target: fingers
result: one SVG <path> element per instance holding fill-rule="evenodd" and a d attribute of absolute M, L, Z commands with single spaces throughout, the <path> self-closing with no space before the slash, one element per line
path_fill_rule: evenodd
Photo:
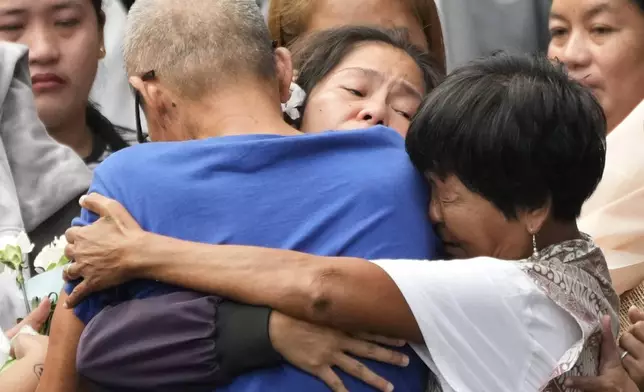
<path fill-rule="evenodd" d="M 606 315 L 602 317 L 602 340 L 600 358 L 600 368 L 617 366 L 621 366 L 620 353 L 615 340 L 615 337 L 612 332 L 611 321 L 610 316 Z"/>
<path fill-rule="evenodd" d="M 631 306 L 629 309 L 628 314 L 630 320 L 632 324 L 635 324 L 640 321 L 644 321 L 644 311 L 635 306 Z"/>
<path fill-rule="evenodd" d="M 343 351 L 350 353 L 356 356 L 394 365 L 404 367 L 409 364 L 409 357 L 399 352 L 383 347 L 371 342 L 354 339 L 347 337 L 342 343 L 342 347 Z"/>
<path fill-rule="evenodd" d="M 73 244 L 78 239 L 78 235 L 79 231 L 83 228 L 79 227 L 72 227 L 68 229 L 67 229 L 65 233 L 65 235 L 66 239 L 69 244 Z"/>
<path fill-rule="evenodd" d="M 6 332 L 6 336 L 10 339 L 17 335 L 20 330 L 25 326 L 29 325 L 36 331 L 40 330 L 48 318 L 49 316 L 51 305 L 49 298 L 44 298 L 36 309 L 35 309 L 28 315 L 18 324 Z"/>
<path fill-rule="evenodd" d="M 81 278 L 82 276 L 82 267 L 79 263 L 73 262 L 72 262 L 68 264 L 63 268 L 63 279 L 67 282 L 75 281 L 76 280 Z"/>
<path fill-rule="evenodd" d="M 574 390 L 580 390 L 588 392 L 603 392 L 610 391 L 611 386 L 606 383 L 603 378 L 597 377 L 593 377 L 579 376 L 577 377 L 571 377 L 567 379 L 564 384 L 566 388 Z"/>
<path fill-rule="evenodd" d="M 358 339 L 374 342 L 393 347 L 401 347 L 405 346 L 407 342 L 401 339 L 389 338 L 377 335 L 365 333 L 361 333 L 355 335 Z"/>
<path fill-rule="evenodd" d="M 341 354 L 336 357 L 335 364 L 347 373 L 361 380 L 379 390 L 385 392 L 390 392 L 394 389 L 393 385 L 383 378 L 379 376 L 366 367 L 364 364 L 345 354 Z"/>
<path fill-rule="evenodd" d="M 628 355 L 638 360 L 644 358 L 644 343 L 637 338 L 631 331 L 623 333 L 619 343 L 622 348 L 630 354 Z"/>
<path fill-rule="evenodd" d="M 341 380 L 337 375 L 330 367 L 326 367 L 326 368 L 317 374 L 317 377 L 321 379 L 333 392 L 349 392 L 344 385 Z"/>
<path fill-rule="evenodd" d="M 138 225 L 125 208 L 118 202 L 96 193 L 90 193 L 92 194 L 82 196 L 79 201 L 81 207 L 93 212 L 103 218 L 113 219 L 126 226 L 133 225 L 138 228 Z"/>
<path fill-rule="evenodd" d="M 102 217 L 110 215 L 109 204 L 110 199 L 96 193 L 91 193 L 83 196 L 79 199 L 79 203 L 81 207 L 94 213 Z"/>
<path fill-rule="evenodd" d="M 90 292 L 91 294 L 91 289 L 86 280 L 80 282 L 68 296 L 64 304 L 64 308 L 73 308 L 79 304 Z"/>

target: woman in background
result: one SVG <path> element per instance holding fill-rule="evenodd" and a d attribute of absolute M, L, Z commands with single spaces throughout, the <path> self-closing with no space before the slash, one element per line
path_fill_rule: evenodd
<path fill-rule="evenodd" d="M 622 297 L 621 313 L 622 331 L 630 325 L 627 315 L 629 306 L 635 304 L 642 307 L 644 303 L 644 288 L 640 285 L 644 278 L 644 185 L 644 162 L 641 152 L 644 137 L 644 68 L 644 0 L 553 0 L 549 24 L 552 39 L 549 48 L 549 56 L 560 60 L 566 65 L 571 76 L 593 90 L 606 114 L 608 123 L 607 158 L 604 177 L 597 190 L 585 206 L 579 223 L 582 230 L 590 234 L 605 253 L 615 289 Z"/>
<path fill-rule="evenodd" d="M 445 71 L 445 53 L 440 19 L 434 0 L 355 0 L 351 1 L 337 0 L 271 0 L 268 13 L 268 25 L 273 39 L 277 41 L 279 45 L 288 47 L 297 39 L 303 35 L 312 32 L 345 25 L 371 25 L 388 28 L 397 28 L 402 27 L 408 29 L 412 43 L 431 53 L 440 65 L 440 70 Z"/>
<path fill-rule="evenodd" d="M 89 103 L 89 94 L 96 75 L 99 60 L 105 56 L 103 38 L 104 14 L 101 8 L 102 0 L 0 0 L 0 40 L 20 43 L 29 47 L 29 66 L 33 91 L 39 116 L 50 134 L 55 140 L 72 148 L 92 168 L 106 158 L 110 153 L 124 148 L 135 139 L 134 132 L 114 126 Z"/>

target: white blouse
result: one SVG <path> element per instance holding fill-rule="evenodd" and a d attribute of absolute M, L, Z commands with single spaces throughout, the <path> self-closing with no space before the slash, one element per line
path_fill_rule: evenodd
<path fill-rule="evenodd" d="M 580 328 L 574 319 L 545 295 L 525 274 L 511 262 L 490 258 L 442 261 L 406 260 L 380 260 L 374 262 L 386 271 L 398 286 L 416 318 L 425 341 L 425 345 L 417 345 L 413 348 L 437 377 L 444 391 L 469 392 L 521 392 L 537 391 L 549 381 L 549 376 L 565 352 L 582 337 Z"/>

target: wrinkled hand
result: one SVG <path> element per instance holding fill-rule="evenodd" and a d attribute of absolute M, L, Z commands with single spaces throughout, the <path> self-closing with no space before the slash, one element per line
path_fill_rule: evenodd
<path fill-rule="evenodd" d="M 21 333 L 14 338 L 11 343 L 11 355 L 18 360 L 29 357 L 40 361 L 44 361 L 46 356 L 48 344 L 48 337 L 41 335 L 32 335 Z"/>
<path fill-rule="evenodd" d="M 6 336 L 11 339 L 25 326 L 29 326 L 35 330 L 35 331 L 39 331 L 47 320 L 49 316 L 51 304 L 49 298 L 45 297 L 41 302 L 37 308 L 35 309 L 28 315 L 18 324 L 6 332 Z"/>
<path fill-rule="evenodd" d="M 620 354 L 611 330 L 610 316 L 605 316 L 602 320 L 602 343 L 600 357 L 600 375 L 596 377 L 572 377 L 566 380 L 566 387 L 589 392 L 639 392 L 638 388 L 629 376 L 624 367 L 620 358 Z"/>
<path fill-rule="evenodd" d="M 633 325 L 621 336 L 619 343 L 621 348 L 628 353 L 622 362 L 628 373 L 640 390 L 644 390 L 644 312 L 636 307 L 631 307 L 628 314 L 630 320 Z"/>
<path fill-rule="evenodd" d="M 82 207 L 99 215 L 99 219 L 91 225 L 83 227 L 74 227 L 67 230 L 66 235 L 68 243 L 64 253 L 72 262 L 65 268 L 63 276 L 66 281 L 73 281 L 83 277 L 83 279 L 66 299 L 65 307 L 74 307 L 84 298 L 91 293 L 119 285 L 131 279 L 132 251 L 136 249 L 137 240 L 144 233 L 126 209 L 118 202 L 97 194 L 91 194 L 81 198 L 80 203 Z"/>
<path fill-rule="evenodd" d="M 341 332 L 294 319 L 273 310 L 269 324 L 270 337 L 274 347 L 288 362 L 325 382 L 333 392 L 346 392 L 347 390 L 338 376 L 333 370 L 334 366 L 382 391 L 393 391 L 393 385 L 370 370 L 363 364 L 349 355 L 370 359 L 403 367 L 408 365 L 409 359 L 406 355 L 380 346 L 374 342 L 387 345 L 400 347 L 404 345 L 403 341 L 368 335 L 353 337 Z"/>

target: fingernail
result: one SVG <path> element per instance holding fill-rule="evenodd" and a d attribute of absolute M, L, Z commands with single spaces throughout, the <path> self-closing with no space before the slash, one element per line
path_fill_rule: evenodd
<path fill-rule="evenodd" d="M 632 305 L 629 309 L 629 311 L 636 310 L 638 310 L 638 308 L 634 305 Z"/>
<path fill-rule="evenodd" d="M 571 379 L 566 379 L 564 382 L 564 386 L 567 387 L 572 387 L 573 385 L 573 383 Z"/>
<path fill-rule="evenodd" d="M 387 385 L 387 390 L 388 392 L 392 392 L 394 389 L 393 383 L 392 385 L 391 383 Z"/>
<path fill-rule="evenodd" d="M 65 309 L 69 309 L 69 305 L 66 301 L 63 305 Z"/>
<path fill-rule="evenodd" d="M 402 360 L 402 365 L 404 366 L 408 366 L 410 361 L 408 356 L 404 356 Z"/>
<path fill-rule="evenodd" d="M 79 200 L 79 204 L 82 206 L 83 203 L 87 196 L 86 195 L 82 195 L 84 196 L 81 196 Z"/>

